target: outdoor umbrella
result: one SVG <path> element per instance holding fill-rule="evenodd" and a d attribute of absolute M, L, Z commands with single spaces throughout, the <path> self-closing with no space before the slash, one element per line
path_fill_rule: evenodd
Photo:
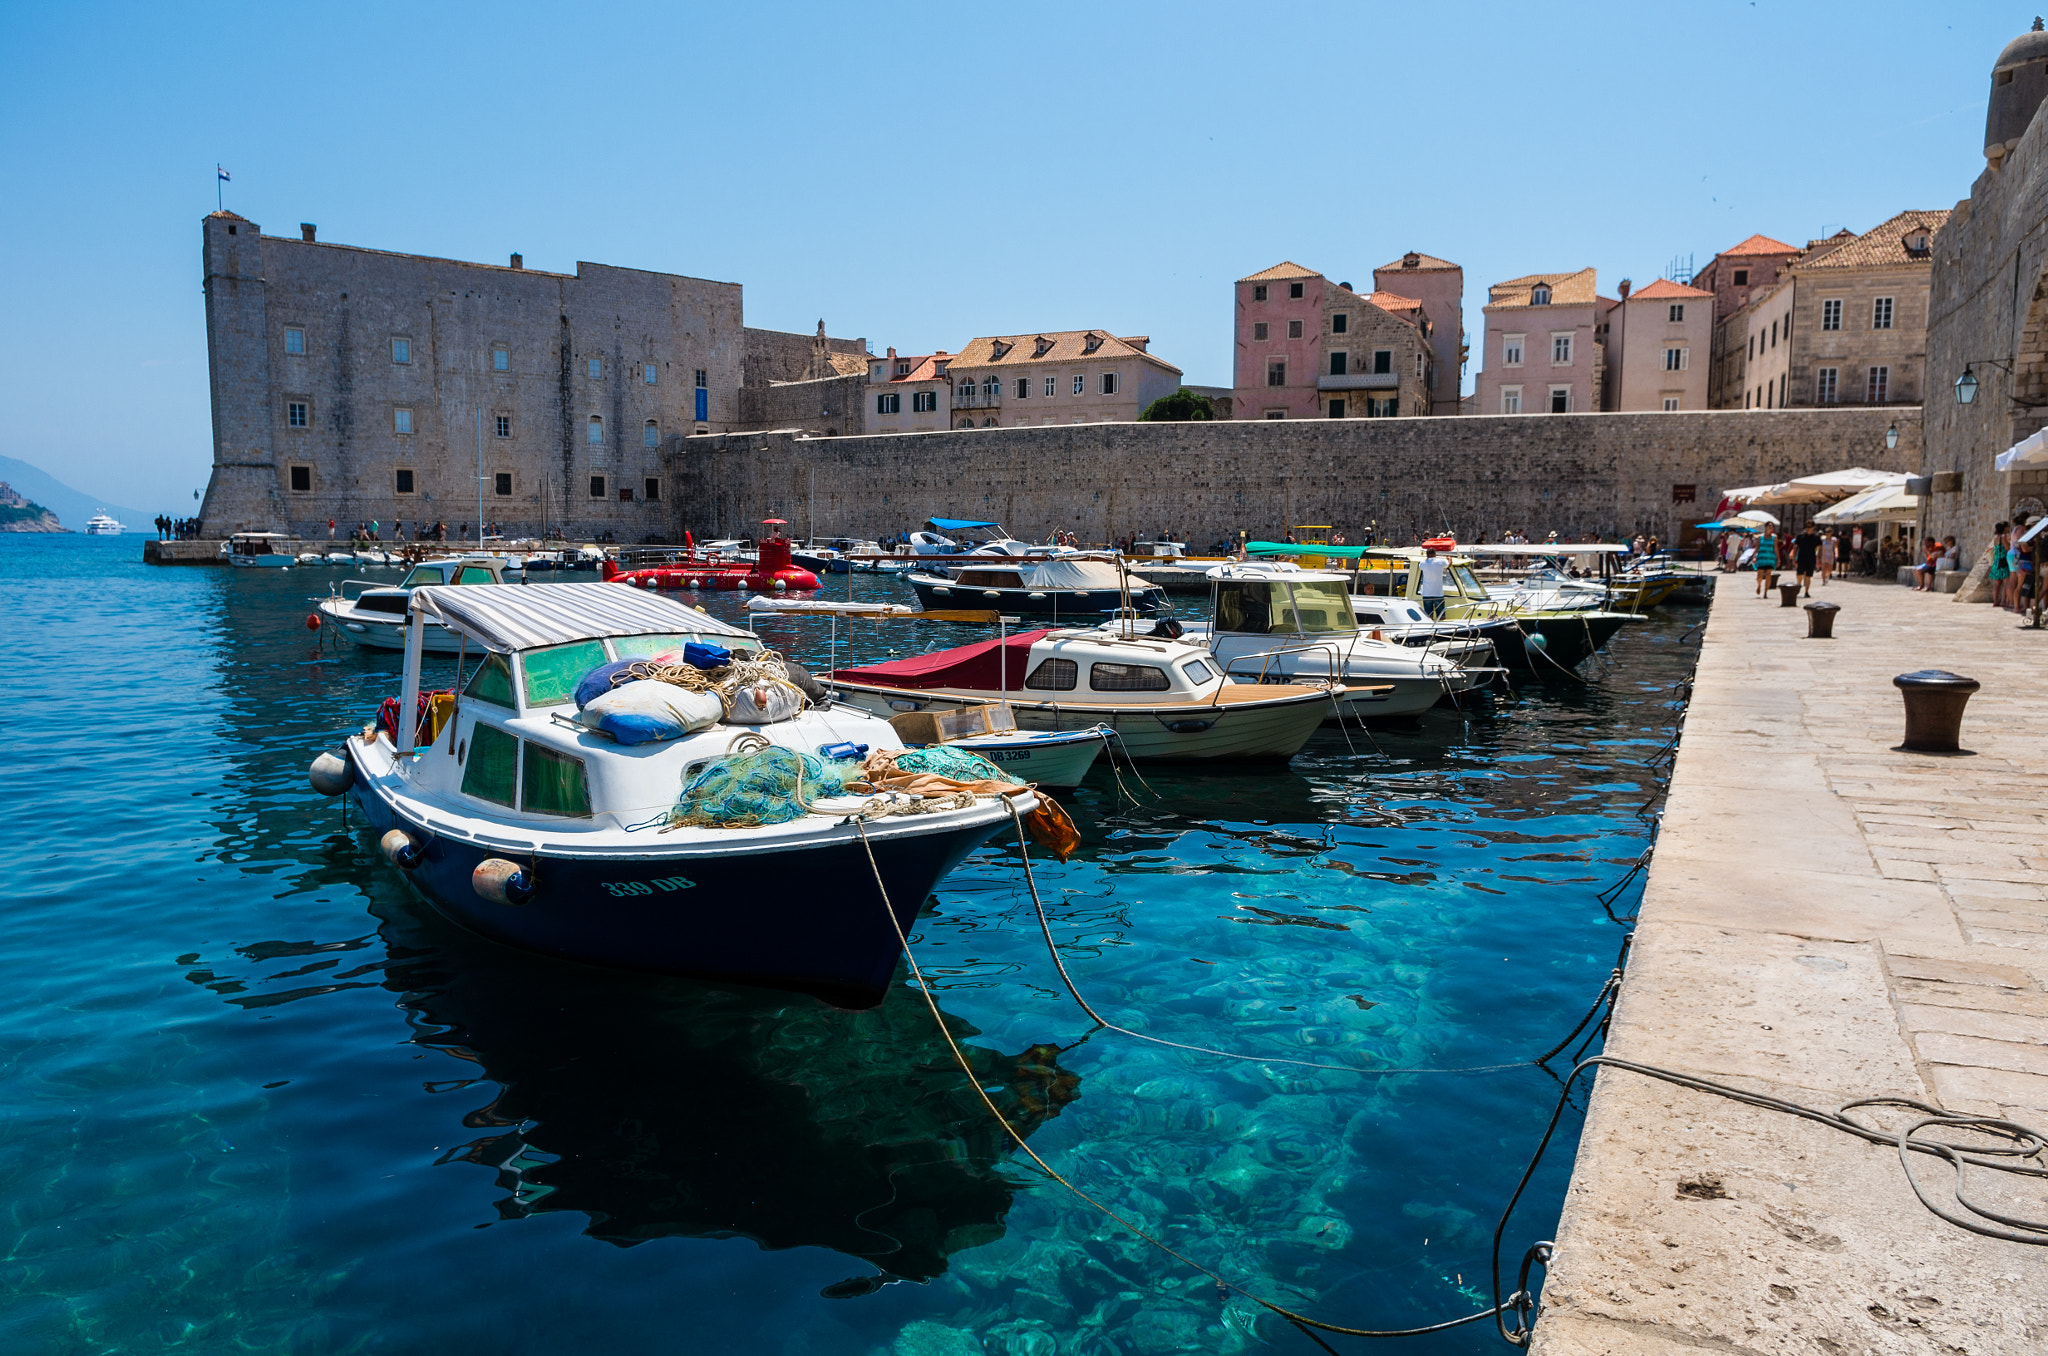
<path fill-rule="evenodd" d="M 1724 500 L 1745 504 L 1754 502 L 1785 487 L 1781 484 L 1773 484 L 1747 487 L 1725 491 L 1723 495 Z"/>
<path fill-rule="evenodd" d="M 1765 524 L 1777 525 L 1780 520 L 1774 515 L 1762 509 L 1749 509 L 1734 515 L 1736 519 L 1760 525 Z"/>
<path fill-rule="evenodd" d="M 1996 457 L 1995 470 L 2005 472 L 2048 461 L 2048 429 L 2033 433 Z"/>

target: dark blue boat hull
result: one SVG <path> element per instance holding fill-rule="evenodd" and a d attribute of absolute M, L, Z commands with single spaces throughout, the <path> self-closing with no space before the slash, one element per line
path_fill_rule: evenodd
<path fill-rule="evenodd" d="M 401 827 L 426 846 L 420 864 L 404 873 L 427 902 L 448 919 L 491 940 L 557 957 L 608 966 L 761 985 L 815 994 L 843 1007 L 871 1007 L 886 995 L 902 951 L 858 839 L 781 854 L 621 861 L 541 857 L 533 897 L 520 907 L 493 903 L 475 893 L 470 875 L 485 857 L 513 855 L 428 833 L 370 791 L 359 767 L 352 795 L 377 835 Z M 869 839 L 898 925 L 907 935 L 930 892 L 965 856 L 1009 823 L 1006 819 L 913 837 Z"/>

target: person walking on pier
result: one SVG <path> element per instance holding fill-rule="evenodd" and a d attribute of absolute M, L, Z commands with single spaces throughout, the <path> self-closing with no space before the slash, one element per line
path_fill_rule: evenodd
<path fill-rule="evenodd" d="M 1820 557 L 1820 577 L 1824 587 L 1837 570 L 1839 558 L 1839 543 L 1835 529 L 1830 528 L 1823 536 Z"/>
<path fill-rule="evenodd" d="M 1802 590 L 1802 596 L 1810 597 L 1813 577 L 1817 570 L 1822 542 L 1821 537 L 1809 523 L 1792 539 L 1791 544 L 1796 579 Z"/>
<path fill-rule="evenodd" d="M 1775 526 L 1766 523 L 1759 538 L 1754 563 L 1757 582 L 1756 597 L 1768 597 L 1770 590 L 1775 584 L 1775 575 L 1778 564 L 1778 543 Z"/>

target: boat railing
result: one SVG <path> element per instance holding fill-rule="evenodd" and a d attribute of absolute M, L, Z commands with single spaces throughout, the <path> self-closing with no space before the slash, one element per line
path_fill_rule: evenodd
<path fill-rule="evenodd" d="M 1275 658 L 1322 652 L 1327 666 L 1326 678 L 1339 683 L 1344 681 L 1342 660 L 1336 642 L 1317 642 L 1298 645 L 1281 645 L 1237 656 L 1223 663 L 1224 677 L 1239 676 L 1238 664 L 1247 660 L 1260 660 L 1257 682 L 1263 684 L 1271 681 L 1272 664 Z M 1212 699 L 1212 704 L 1220 703 L 1221 686 Z"/>

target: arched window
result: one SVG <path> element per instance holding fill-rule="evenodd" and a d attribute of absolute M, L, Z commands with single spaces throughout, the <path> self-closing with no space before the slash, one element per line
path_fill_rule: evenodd
<path fill-rule="evenodd" d="M 992 376 L 985 381 L 983 388 L 983 393 L 986 397 L 993 398 L 997 395 L 1000 389 L 999 379 Z"/>
<path fill-rule="evenodd" d="M 1546 306 L 1551 304 L 1551 289 L 1546 285 L 1539 285 L 1532 289 L 1531 300 L 1532 305 Z"/>
<path fill-rule="evenodd" d="M 959 426 L 961 429 L 971 429 L 975 426 L 971 417 L 969 418 L 963 418 Z"/>
<path fill-rule="evenodd" d="M 602 418 L 597 416 L 591 416 L 588 421 L 587 429 L 588 443 L 593 446 L 601 446 L 604 442 L 604 431 Z"/>
<path fill-rule="evenodd" d="M 996 427 L 996 420 L 992 417 L 984 420 L 983 427 Z"/>
<path fill-rule="evenodd" d="M 646 448 L 658 448 L 660 441 L 658 422 L 652 419 L 645 421 L 643 428 L 643 443 Z"/>

